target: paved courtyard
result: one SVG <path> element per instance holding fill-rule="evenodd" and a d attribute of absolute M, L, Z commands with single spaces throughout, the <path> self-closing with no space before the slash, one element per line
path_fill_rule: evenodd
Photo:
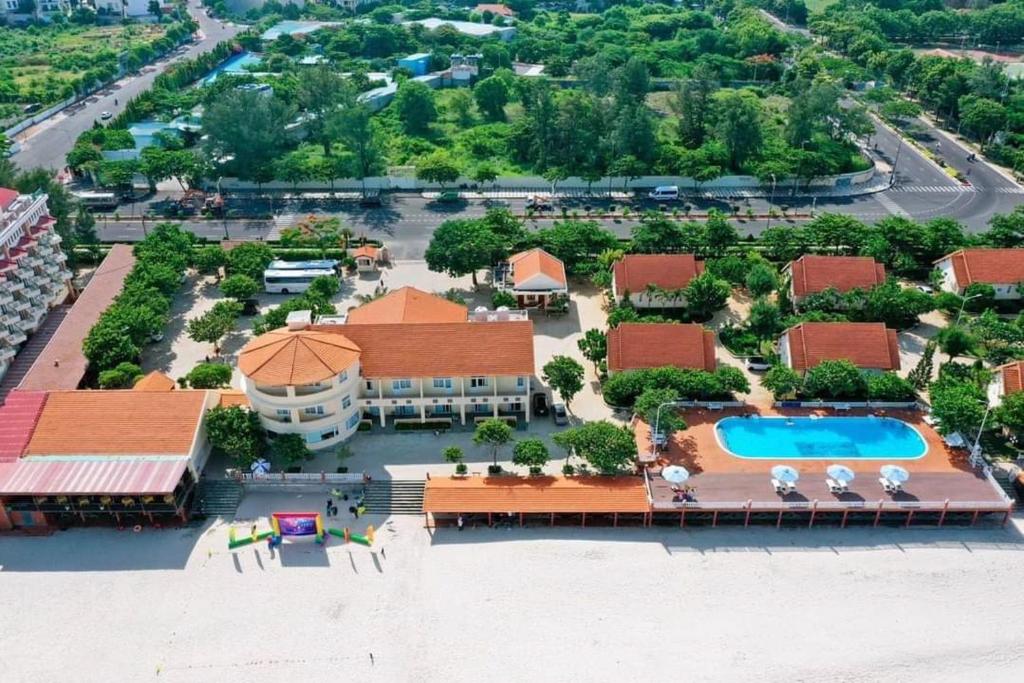
<path fill-rule="evenodd" d="M 242 683 L 349 680 L 410 682 L 720 680 L 875 682 L 1014 681 L 1024 663 L 1017 632 L 1008 621 L 1024 607 L 1018 579 L 1023 547 L 1020 518 L 1008 529 L 721 529 L 717 530 L 540 528 L 427 532 L 418 517 L 396 518 L 392 525 L 371 516 L 358 521 L 379 526 L 375 549 L 333 541 L 325 549 L 296 543 L 269 552 L 264 544 L 228 552 L 226 526 L 221 522 L 180 530 L 129 532 L 77 529 L 46 538 L 0 538 L 0 604 L 8 620 L 0 661 L 5 683 L 139 681 Z M 320 509 L 322 493 L 298 495 L 250 494 L 239 511 L 240 527 L 275 510 Z"/>

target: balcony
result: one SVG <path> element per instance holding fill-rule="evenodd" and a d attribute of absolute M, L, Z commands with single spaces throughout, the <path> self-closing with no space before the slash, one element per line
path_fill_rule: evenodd
<path fill-rule="evenodd" d="M 15 277 L 8 277 L 7 282 L 7 289 L 8 293 L 14 293 L 24 289 L 25 285 L 19 278 Z"/>
<path fill-rule="evenodd" d="M 337 422 L 338 418 L 336 413 L 332 413 L 321 415 L 309 415 L 302 411 L 299 411 L 299 423 L 305 426 L 313 427 L 314 426 L 324 426 L 331 425 Z"/>
<path fill-rule="evenodd" d="M 31 308 L 31 304 L 27 299 L 21 298 L 16 300 L 11 304 L 9 305 L 9 309 L 18 312 L 25 311 Z"/>
<path fill-rule="evenodd" d="M 9 344 L 16 346 L 21 344 L 26 341 L 27 338 L 23 331 L 16 327 L 11 327 L 5 332 L 0 330 L 0 337 L 6 339 Z"/>
<path fill-rule="evenodd" d="M 12 313 L 4 313 L 0 314 L 0 330 L 7 326 L 17 325 L 20 321 L 20 317 L 16 313 L 10 312 Z"/>
<path fill-rule="evenodd" d="M 26 332 L 33 332 L 37 328 L 39 324 L 39 320 L 27 319 L 22 319 L 20 322 L 20 329 Z"/>
<path fill-rule="evenodd" d="M 6 362 L 11 360 L 15 357 L 17 353 L 16 349 L 10 346 L 0 346 L 0 362 Z"/>
<path fill-rule="evenodd" d="M 14 298 L 11 292 L 5 289 L 0 291 L 0 306 L 7 305 L 13 303 Z"/>

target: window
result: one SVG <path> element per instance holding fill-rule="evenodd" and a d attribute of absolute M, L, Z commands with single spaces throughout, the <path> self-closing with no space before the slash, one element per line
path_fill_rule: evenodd
<path fill-rule="evenodd" d="M 321 416 L 325 414 L 323 405 L 317 405 L 304 408 L 304 413 L 307 415 L 316 415 Z"/>
<path fill-rule="evenodd" d="M 349 408 L 351 405 L 351 399 L 349 395 L 346 395 L 342 400 L 342 408 L 345 409 Z"/>
<path fill-rule="evenodd" d="M 276 411 L 277 419 L 283 422 L 291 422 L 291 409 L 277 409 Z"/>
<path fill-rule="evenodd" d="M 472 377 L 470 383 L 471 388 L 483 388 L 487 386 L 487 378 L 482 376 L 478 377 Z"/>
<path fill-rule="evenodd" d="M 371 391 L 374 389 L 374 382 L 369 380 L 365 382 L 365 384 L 366 390 Z"/>
<path fill-rule="evenodd" d="M 313 433 L 309 433 L 305 435 L 305 440 L 307 444 L 312 444 L 320 442 L 322 439 L 322 434 L 315 432 Z"/>
<path fill-rule="evenodd" d="M 433 378 L 433 387 L 436 389 L 452 389 L 452 378 Z"/>
<path fill-rule="evenodd" d="M 348 377 L 348 375 L 347 370 L 344 370 L 340 373 L 339 378 L 339 382 L 343 382 L 347 381 Z"/>
<path fill-rule="evenodd" d="M 336 437 L 338 434 L 338 428 L 334 427 L 320 434 L 321 440 L 327 440 Z"/>
<path fill-rule="evenodd" d="M 489 405 L 483 404 L 477 404 L 473 406 L 474 408 L 474 412 L 479 413 L 491 413 L 492 409 Z"/>
<path fill-rule="evenodd" d="M 516 382 L 517 387 L 522 389 L 525 385 L 525 377 L 521 376 L 518 376 Z"/>
<path fill-rule="evenodd" d="M 393 390 L 398 391 L 406 390 L 411 388 L 411 379 L 401 379 L 392 381 Z"/>
<path fill-rule="evenodd" d="M 360 419 L 359 413 L 353 413 L 347 420 L 345 424 L 346 429 L 351 429 L 355 427 L 359 423 Z"/>
<path fill-rule="evenodd" d="M 451 406 L 446 404 L 441 404 L 433 407 L 433 414 L 449 414 L 451 411 Z"/>
<path fill-rule="evenodd" d="M 406 405 L 408 406 L 396 406 L 395 411 L 395 415 L 402 416 L 410 416 L 416 414 L 416 410 L 415 406 Z"/>

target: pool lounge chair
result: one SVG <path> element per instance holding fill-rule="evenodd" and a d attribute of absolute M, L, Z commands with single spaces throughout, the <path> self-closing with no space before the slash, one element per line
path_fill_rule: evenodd
<path fill-rule="evenodd" d="M 884 477 L 879 477 L 878 481 L 882 486 L 886 493 L 892 494 L 897 492 L 902 489 L 899 484 L 888 479 Z"/>
<path fill-rule="evenodd" d="M 833 407 L 836 412 L 847 411 L 851 411 L 851 405 L 848 403 L 836 403 Z"/>
<path fill-rule="evenodd" d="M 785 495 L 795 490 L 795 487 L 792 485 L 773 478 L 772 480 L 772 484 L 776 492 L 781 495 Z"/>
<path fill-rule="evenodd" d="M 843 493 L 848 492 L 848 485 L 844 482 L 838 481 L 831 478 L 826 478 L 826 483 L 831 493 Z"/>

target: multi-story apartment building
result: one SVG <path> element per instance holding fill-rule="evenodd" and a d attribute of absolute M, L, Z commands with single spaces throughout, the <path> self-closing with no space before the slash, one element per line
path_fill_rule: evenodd
<path fill-rule="evenodd" d="M 404 422 L 439 422 L 470 424 L 478 418 L 501 417 L 529 420 L 531 379 L 534 374 L 533 327 L 529 320 L 478 322 L 462 320 L 315 325 L 294 317 L 285 329 L 272 331 L 253 340 L 241 352 L 238 363 L 248 401 L 271 433 L 301 433 L 312 449 L 326 448 L 351 436 L 363 421 L 383 427 Z"/>
<path fill-rule="evenodd" d="M 0 188 L 0 378 L 4 375 L 19 348 L 31 333 L 37 329 L 51 307 L 61 303 L 69 294 L 71 275 L 66 265 L 66 257 L 60 247 L 61 239 L 54 229 L 55 219 L 48 214 L 46 194 L 20 195 L 12 190 Z"/>

